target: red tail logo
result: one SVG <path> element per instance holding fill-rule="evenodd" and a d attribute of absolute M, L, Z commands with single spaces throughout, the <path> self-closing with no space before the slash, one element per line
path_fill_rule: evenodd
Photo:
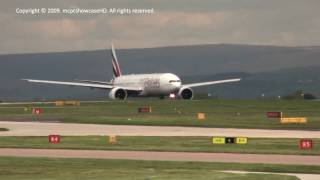
<path fill-rule="evenodd" d="M 112 58 L 113 72 L 115 77 L 118 77 L 122 75 L 122 74 L 119 64 L 117 60 L 117 57 L 113 46 L 112 44 L 111 54 Z"/>

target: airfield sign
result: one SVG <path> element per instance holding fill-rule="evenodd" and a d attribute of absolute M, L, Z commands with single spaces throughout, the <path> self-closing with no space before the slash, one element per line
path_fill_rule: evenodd
<path fill-rule="evenodd" d="M 247 144 L 248 142 L 248 141 L 247 137 L 213 137 L 212 139 L 212 143 L 215 144 Z"/>
<path fill-rule="evenodd" d="M 300 149 L 312 149 L 313 143 L 314 142 L 310 139 L 301 139 L 300 142 Z"/>
<path fill-rule="evenodd" d="M 48 137 L 49 143 L 54 144 L 56 144 L 60 143 L 60 138 L 61 140 L 60 135 L 49 135 Z"/>

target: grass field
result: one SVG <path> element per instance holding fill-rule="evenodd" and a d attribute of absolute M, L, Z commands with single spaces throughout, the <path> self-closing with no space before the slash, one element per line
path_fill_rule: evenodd
<path fill-rule="evenodd" d="M 121 102 L 117 101 L 97 103 L 83 103 L 79 106 L 71 106 L 57 107 L 51 104 L 0 105 L 0 120 L 45 121 L 56 121 L 72 123 L 113 124 L 175 126 L 217 127 L 238 128 L 283 129 L 320 130 L 320 101 L 253 100 L 211 100 L 177 101 L 149 99 L 143 100 Z M 116 160 L 78 159 L 48 158 L 26 158 L 0 157 L 0 179 L 149 179 L 240 179 L 258 180 L 273 179 L 297 180 L 297 177 L 278 175 L 241 174 L 224 173 L 220 170 L 237 170 L 271 172 L 306 173 L 320 173 L 320 166 L 280 165 L 227 163 L 183 162 L 148 161 Z M 108 144 L 106 136 L 68 136 L 62 138 L 60 144 L 48 144 L 48 137 L 0 137 L 0 148 L 52 148 L 75 149 L 124 150 L 163 151 L 194 152 L 216 152 L 239 153 L 274 154 L 320 155 L 320 139 L 314 139 L 314 145 L 313 150 L 299 150 L 299 139 L 250 138 L 247 145 L 228 144 L 224 145 L 213 145 L 210 137 L 139 137 L 117 136 L 117 144 Z M 269 111 L 282 111 L 285 116 L 308 117 L 308 124 L 299 124 L 281 125 L 278 119 L 268 119 L 265 114 Z M 137 108 L 147 106 L 152 107 L 152 113 L 138 113 Z M 41 107 L 45 111 L 40 115 L 32 115 L 31 107 Z M 206 119 L 201 121 L 197 120 L 197 112 L 206 112 Z M 0 131 L 8 129 L 0 128 Z"/>
<path fill-rule="evenodd" d="M 48 143 L 48 137 L 0 137 L 0 148 L 54 148 L 69 149 L 110 150 L 126 150 L 149 151 L 163 151 L 198 152 L 213 152 L 236 153 L 270 154 L 288 154 L 311 155 L 320 155 L 320 139 L 314 140 L 314 145 L 312 150 L 303 150 L 299 149 L 299 139 L 284 139 L 250 138 L 247 145 L 228 144 L 222 145 L 213 145 L 210 137 L 137 137 L 121 136 L 117 137 L 117 143 L 113 144 L 108 144 L 108 137 L 102 136 L 70 136 L 66 137 L 61 137 L 61 144 L 52 144 Z"/>
<path fill-rule="evenodd" d="M 102 124 L 117 124 L 140 125 L 153 125 L 188 126 L 211 127 L 248 128 L 277 129 L 295 129 L 316 130 L 320 130 L 320 101 L 288 100 L 196 100 L 192 101 L 180 100 L 138 100 L 134 101 L 127 101 L 123 102 L 115 101 L 99 103 L 82 103 L 81 106 L 72 106 L 58 107 L 51 105 L 36 105 L 38 107 L 42 107 L 45 112 L 41 115 L 32 115 L 30 108 L 36 106 L 34 105 L 0 105 L 0 120 L 37 120 L 41 121 L 50 120 L 66 122 Z M 266 111 L 282 111 L 286 117 L 296 116 L 308 118 L 308 124 L 293 124 L 281 125 L 278 119 L 271 119 L 266 117 Z M 137 108 L 143 106 L 148 106 L 152 107 L 153 113 L 138 113 Z M 202 112 L 206 113 L 206 120 L 202 121 L 197 120 L 197 112 Z M 29 107 L 26 112 L 25 107 Z"/>
<path fill-rule="evenodd" d="M 256 174 L 239 174 L 223 173 L 219 171 L 232 170 L 255 171 L 266 172 L 311 173 L 320 173 L 320 166 L 278 165 L 252 164 L 224 163 L 187 162 L 144 161 L 118 160 L 77 159 L 49 158 L 26 158 L 0 157 L 0 178 L 3 179 L 143 179 L 147 180 L 158 179 L 196 179 L 200 180 L 205 179 L 213 179 L 266 180 L 272 179 L 283 180 L 297 180 L 297 178 L 292 176 Z"/>

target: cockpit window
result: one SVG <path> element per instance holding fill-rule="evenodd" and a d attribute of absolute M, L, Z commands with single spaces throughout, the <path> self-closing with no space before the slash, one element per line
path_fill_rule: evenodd
<path fill-rule="evenodd" d="M 178 82 L 182 82 L 179 80 L 170 80 L 169 83 Z"/>

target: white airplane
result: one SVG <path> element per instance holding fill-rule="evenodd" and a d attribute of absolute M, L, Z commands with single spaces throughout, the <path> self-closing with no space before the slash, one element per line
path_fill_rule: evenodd
<path fill-rule="evenodd" d="M 179 77 L 171 73 L 163 73 L 141 74 L 137 74 L 123 75 L 119 65 L 115 51 L 112 44 L 111 49 L 112 62 L 114 77 L 110 82 L 97 81 L 85 80 L 74 80 L 78 82 L 52 81 L 47 80 L 25 79 L 21 79 L 29 82 L 40 83 L 53 84 L 74 86 L 78 86 L 94 88 L 106 89 L 110 90 L 109 95 L 110 99 L 117 99 L 124 100 L 128 97 L 159 97 L 164 98 L 165 96 L 176 97 L 184 99 L 193 99 L 193 91 L 191 88 L 195 87 L 206 86 L 216 84 L 227 83 L 232 82 L 236 82 L 241 80 L 240 78 L 234 79 L 230 79 L 214 81 L 193 83 L 189 84 L 182 84 L 182 83 Z"/>

